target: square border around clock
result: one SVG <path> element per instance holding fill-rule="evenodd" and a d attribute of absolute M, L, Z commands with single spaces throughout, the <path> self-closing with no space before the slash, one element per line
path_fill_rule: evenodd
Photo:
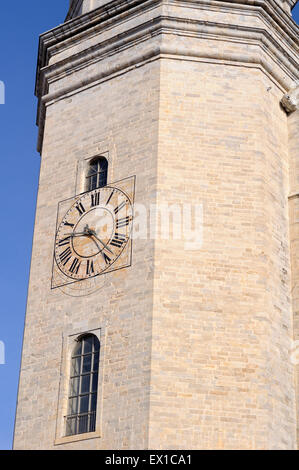
<path fill-rule="evenodd" d="M 70 279 L 61 272 L 57 265 L 55 258 L 55 242 L 58 228 L 67 210 L 83 195 L 88 193 L 91 191 L 85 191 L 70 198 L 63 200 L 58 203 L 54 244 L 52 269 L 51 284 L 51 289 L 53 290 L 78 283 L 88 283 L 88 281 L 95 282 L 96 279 L 100 277 L 116 271 L 130 267 L 132 264 L 132 255 L 133 247 L 132 238 L 130 238 L 116 263 L 114 263 L 103 272 L 91 277 L 90 279 Z M 105 188 L 112 188 L 121 189 L 128 197 L 132 205 L 133 211 L 133 220 L 130 234 L 132 236 L 134 220 L 134 206 L 135 196 L 136 176 L 134 175 L 109 184 Z M 129 185 L 129 192 L 127 186 Z"/>

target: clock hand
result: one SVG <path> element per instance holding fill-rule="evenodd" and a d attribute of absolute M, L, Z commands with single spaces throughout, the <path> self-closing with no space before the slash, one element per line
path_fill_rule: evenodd
<path fill-rule="evenodd" d="M 98 244 L 92 237 L 91 239 L 96 245 L 100 252 L 102 251 L 102 249 Z"/>
<path fill-rule="evenodd" d="M 71 234 L 67 234 L 67 235 L 72 237 L 79 236 L 90 236 L 91 234 L 91 230 L 87 224 L 84 228 L 83 232 L 72 232 Z"/>
<path fill-rule="evenodd" d="M 70 234 L 65 234 L 65 235 L 70 237 L 83 236 L 89 236 L 89 233 L 83 232 L 78 232 L 76 233 L 74 232 Z"/>
<path fill-rule="evenodd" d="M 96 245 L 99 250 L 99 251 L 105 260 L 105 257 L 103 253 L 103 250 L 93 238 L 91 238 L 92 240 Z"/>
<path fill-rule="evenodd" d="M 90 228 L 89 230 L 90 234 L 96 238 L 102 245 L 104 248 L 105 249 L 111 253 L 112 254 L 114 254 L 102 240 L 96 235 L 95 231 L 91 230 Z"/>
<path fill-rule="evenodd" d="M 105 262 L 106 262 L 106 260 L 104 252 L 103 252 L 104 250 L 100 248 L 100 247 L 96 241 L 92 238 L 92 240 L 96 245 L 100 252 Z M 103 244 L 102 241 L 101 243 Z M 104 248 L 105 250 L 105 245 Z"/>
<path fill-rule="evenodd" d="M 68 236 L 73 237 L 80 236 L 84 236 L 95 237 L 101 244 L 104 248 L 105 249 L 113 255 L 114 254 L 102 240 L 97 236 L 95 231 L 91 229 L 90 229 L 88 225 L 86 225 L 83 232 L 74 232 L 71 234 L 65 234 Z M 100 252 L 101 251 L 103 250 L 93 238 L 92 239 L 93 241 L 96 245 Z"/>

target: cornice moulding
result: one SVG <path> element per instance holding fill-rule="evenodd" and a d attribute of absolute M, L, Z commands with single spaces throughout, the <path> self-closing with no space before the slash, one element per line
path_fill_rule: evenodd
<path fill-rule="evenodd" d="M 40 41 L 39 57 L 37 74 L 36 89 L 36 94 L 38 97 L 41 87 L 39 86 L 40 72 L 48 63 L 51 56 L 73 45 L 78 41 L 80 42 L 89 35 L 94 35 L 104 29 L 107 25 L 111 16 L 107 10 L 103 11 L 103 8 L 99 8 L 91 13 L 97 12 L 97 22 L 91 24 L 89 20 L 87 21 L 88 29 L 78 31 L 76 19 L 71 21 L 64 25 L 62 25 L 41 36 Z M 136 8 L 132 8 L 137 5 L 138 11 L 141 2 L 143 7 L 152 8 L 159 5 L 162 5 L 163 1 L 157 0 L 150 0 L 146 2 L 137 1 L 133 1 L 129 4 L 131 5 L 130 12 L 136 12 Z M 299 48 L 296 43 L 288 37 L 289 46 L 293 49 Z M 127 6 L 127 2 L 116 3 L 122 13 L 122 7 Z M 248 10 L 260 16 L 263 12 L 259 10 L 252 10 L 251 6 Z M 299 28 L 294 24 L 297 29 L 294 39 L 298 38 L 299 33 Z M 192 0 L 188 2 L 188 6 L 199 3 Z M 90 16 L 91 12 L 79 18 L 82 19 Z M 184 1 L 178 2 L 174 0 L 170 0 L 170 3 L 184 3 Z M 253 1 L 257 4 L 263 3 L 263 0 Z M 283 54 L 288 57 L 288 52 L 284 49 Z M 236 26 L 235 29 L 241 31 L 242 27 Z M 200 5 L 208 4 L 204 0 Z M 197 21 L 198 25 L 206 23 Z M 282 47 L 278 45 L 277 50 Z M 181 21 L 178 17 L 176 21 Z M 266 31 L 265 35 L 270 35 Z M 208 5 L 211 6 L 211 0 Z M 110 2 L 108 6 L 114 3 Z M 214 23 L 216 27 L 218 23 Z M 230 25 L 232 29 L 235 27 Z M 186 19 L 184 24 L 187 24 Z M 73 26 L 74 30 L 71 31 Z M 219 2 L 223 4 L 225 2 Z M 246 27 L 243 30 L 244 33 Z"/>
<path fill-rule="evenodd" d="M 252 40 L 252 44 L 258 44 L 262 47 L 264 46 L 265 52 L 277 57 L 281 66 L 285 66 L 285 74 L 291 72 L 290 76 L 295 77 L 299 74 L 296 60 L 289 54 L 285 51 L 282 51 L 280 46 L 275 39 L 267 30 L 255 27 L 240 26 L 237 28 L 232 24 L 212 23 L 204 21 L 187 20 L 163 16 L 161 16 L 129 30 L 122 34 L 104 41 L 61 61 L 45 67 L 41 71 L 41 75 L 44 80 L 46 74 L 48 80 L 63 73 L 83 67 L 96 59 L 102 60 L 107 51 L 120 50 L 124 48 L 132 46 L 136 41 L 144 39 L 154 34 L 170 34 L 191 36 L 206 39 L 210 37 L 220 40 L 230 40 L 234 42 L 247 43 Z"/>
<path fill-rule="evenodd" d="M 161 15 L 161 11 L 150 21 L 143 22 L 140 14 L 163 5 L 164 0 L 151 0 L 145 1 L 134 0 L 128 5 L 127 1 L 118 2 L 112 1 L 107 5 L 72 20 L 42 35 L 40 39 L 40 44 L 36 88 L 36 94 L 39 98 L 38 116 L 37 121 L 39 128 L 39 151 L 42 143 L 45 106 L 51 102 L 101 80 L 134 65 L 163 56 L 184 58 L 219 62 L 223 61 L 245 66 L 257 66 L 271 76 L 282 87 L 282 91 L 288 90 L 294 81 L 299 79 L 299 67 L 296 59 L 298 48 L 298 35 L 299 29 L 294 22 L 287 24 L 288 16 L 281 10 L 281 15 L 286 22 L 283 28 L 278 24 L 276 16 L 266 8 L 264 0 L 251 0 L 255 5 L 249 5 L 243 0 L 235 1 L 234 12 L 238 13 L 241 7 L 241 14 L 254 15 L 263 20 L 264 28 L 227 24 Z M 222 41 L 228 41 L 242 45 L 246 44 L 259 47 L 260 51 L 246 53 L 245 51 L 221 54 L 203 49 L 185 48 L 181 45 L 175 47 L 160 40 L 159 46 L 150 44 L 148 48 L 145 42 L 160 35 L 165 37 L 169 34 L 197 38 L 204 40 L 212 39 Z M 89 74 L 82 84 L 82 76 L 70 86 L 63 85 L 55 91 L 48 93 L 49 87 L 72 72 L 77 72 L 93 64 L 135 45 L 144 42 L 144 53 L 135 53 L 134 59 L 117 61 L 117 66 L 110 62 L 100 74 Z M 217 7 L 232 10 L 232 2 L 228 5 L 226 1 L 206 0 L 201 1 L 169 0 L 168 4 L 191 7 L 195 5 L 209 9 Z M 114 36 L 111 27 L 138 13 L 141 22 L 136 26 Z M 106 31 L 109 26 L 112 34 L 110 38 L 84 49 L 84 41 L 91 37 L 96 36 L 102 31 Z M 83 45 L 78 52 L 48 65 L 50 58 L 78 44 Z M 275 34 L 270 34 L 274 22 Z M 267 55 L 270 60 L 264 60 Z"/>
<path fill-rule="evenodd" d="M 288 0 L 289 3 L 292 10 L 294 8 L 298 1 L 299 0 Z"/>
<path fill-rule="evenodd" d="M 125 12 L 125 16 L 137 12 L 145 11 L 149 8 L 164 4 L 164 0 L 132 0 L 129 4 L 127 0 L 113 0 L 107 4 L 90 12 L 73 19 L 45 33 L 40 36 L 38 67 L 43 67 L 49 58 L 47 54 L 47 49 L 55 44 L 61 43 L 70 38 L 74 38 L 81 33 L 86 33 L 97 25 L 100 29 L 102 24 L 109 19 L 115 18 Z M 168 0 L 168 4 L 180 5 L 192 8 L 197 6 L 202 8 L 206 6 L 210 9 L 229 11 L 234 10 L 241 13 L 245 11 L 249 11 L 258 12 L 260 8 L 266 12 L 270 18 L 274 19 L 276 25 L 285 30 L 287 37 L 296 41 L 298 38 L 299 28 L 289 15 L 286 14 L 275 2 L 275 0 L 251 0 L 252 3 L 248 4 L 248 0 L 237 0 L 233 3 L 227 0 Z"/>
<path fill-rule="evenodd" d="M 73 18 L 82 14 L 81 11 L 83 3 L 84 3 L 83 0 L 71 0 L 70 3 L 69 10 L 65 21 L 67 21 Z M 296 4 L 298 0 L 275 0 L 278 7 L 284 9 L 286 5 L 290 11 L 293 9 Z M 219 2 L 242 3 L 242 0 L 214 0 Z M 252 3 L 252 0 L 245 0 L 244 4 L 245 3 L 249 4 Z M 102 0 L 103 4 L 105 4 L 109 3 L 109 0 Z M 94 7 L 89 10 L 97 9 L 96 8 L 98 7 Z"/>

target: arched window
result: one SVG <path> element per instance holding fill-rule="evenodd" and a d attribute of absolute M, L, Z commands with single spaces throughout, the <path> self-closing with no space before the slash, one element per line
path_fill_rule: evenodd
<path fill-rule="evenodd" d="M 90 162 L 87 177 L 87 191 L 91 191 L 91 190 L 103 187 L 107 185 L 108 162 L 105 157 L 99 157 L 94 159 Z"/>
<path fill-rule="evenodd" d="M 100 343 L 98 339 L 95 335 L 89 334 L 78 339 L 78 343 L 75 347 L 72 355 L 71 364 L 71 372 L 68 403 L 68 415 L 66 418 L 66 435 L 68 436 L 90 432 L 94 432 L 96 427 L 96 412 L 97 398 L 98 378 L 100 347 Z"/>

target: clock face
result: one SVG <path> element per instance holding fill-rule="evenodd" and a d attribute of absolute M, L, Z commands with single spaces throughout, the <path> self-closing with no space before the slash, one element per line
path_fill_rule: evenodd
<path fill-rule="evenodd" d="M 107 186 L 84 194 L 76 200 L 64 216 L 58 228 L 55 243 L 55 260 L 60 271 L 69 278 L 75 281 L 88 279 L 100 275 L 110 268 L 119 258 L 130 240 L 133 220 L 133 209 L 131 200 L 125 192 L 115 187 Z"/>

